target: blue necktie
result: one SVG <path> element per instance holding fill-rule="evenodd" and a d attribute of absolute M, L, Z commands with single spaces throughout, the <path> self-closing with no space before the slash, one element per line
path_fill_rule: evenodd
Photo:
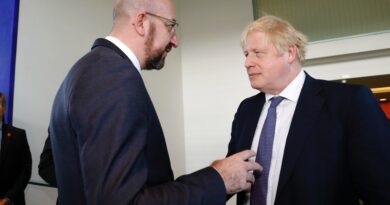
<path fill-rule="evenodd" d="M 271 104 L 268 110 L 267 116 L 264 123 L 260 136 L 260 138 L 256 156 L 256 162 L 263 166 L 263 171 L 260 173 L 255 173 L 255 182 L 252 187 L 251 191 L 250 200 L 250 205 L 266 205 L 267 192 L 268 186 L 268 179 L 272 154 L 273 143 L 274 139 L 275 132 L 276 118 L 276 108 L 284 98 L 279 96 L 271 98 Z"/>

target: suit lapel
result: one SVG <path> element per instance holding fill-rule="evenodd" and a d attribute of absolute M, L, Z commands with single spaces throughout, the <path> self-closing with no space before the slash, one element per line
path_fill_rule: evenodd
<path fill-rule="evenodd" d="M 244 116 L 237 119 L 241 118 L 240 123 L 243 126 L 240 126 L 239 130 L 243 130 L 242 134 L 239 135 L 238 142 L 238 150 L 234 151 L 240 151 L 248 149 L 251 149 L 252 142 L 254 137 L 254 134 L 256 130 L 259 118 L 265 102 L 265 93 L 260 93 L 247 100 L 248 101 L 247 105 L 243 105 L 241 109 L 246 109 L 239 111 L 243 113 L 242 116 Z M 249 199 L 245 192 L 240 192 L 237 196 L 237 204 L 246 204 Z"/>
<path fill-rule="evenodd" d="M 251 147 L 254 136 L 254 134 L 256 130 L 258 121 L 263 107 L 265 102 L 265 94 L 263 93 L 259 93 L 259 94 L 255 96 L 253 101 L 250 102 L 247 110 L 250 111 L 246 113 L 245 121 L 241 123 L 245 124 L 244 132 L 241 143 L 241 147 L 244 149 L 250 149 Z"/>
<path fill-rule="evenodd" d="M 320 112 L 322 108 L 324 99 L 319 93 L 321 90 L 321 85 L 319 81 L 314 79 L 306 74 L 306 78 L 297 104 L 287 138 L 283 159 L 276 199 L 283 189 L 291 174 L 293 172 L 294 166 L 305 144 L 305 139 L 313 133 L 315 133 L 313 129 Z"/>

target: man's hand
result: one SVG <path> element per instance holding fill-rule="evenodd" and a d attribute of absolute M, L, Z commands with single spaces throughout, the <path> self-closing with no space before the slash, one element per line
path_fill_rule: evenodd
<path fill-rule="evenodd" d="M 7 198 L 3 198 L 1 199 L 0 200 L 0 205 L 10 205 L 11 203 L 11 201 Z"/>
<path fill-rule="evenodd" d="M 255 178 L 254 179 L 253 171 L 262 171 L 262 167 L 257 163 L 253 161 L 248 161 L 249 158 L 254 156 L 257 154 L 251 150 L 247 150 L 240 152 L 221 160 L 215 160 L 210 166 L 217 170 L 223 179 L 226 188 L 227 194 L 233 194 L 241 191 L 248 190 L 254 182 Z"/>

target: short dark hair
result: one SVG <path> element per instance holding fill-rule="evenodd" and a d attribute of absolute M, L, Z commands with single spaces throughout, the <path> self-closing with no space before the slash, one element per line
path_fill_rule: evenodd
<path fill-rule="evenodd" d="M 4 108 L 6 108 L 6 98 L 4 94 L 0 92 L 0 105 Z"/>
<path fill-rule="evenodd" d="M 6 98 L 4 94 L 0 92 L 0 105 L 2 109 L 5 109 L 6 107 Z M 5 119 L 3 114 L 2 119 L 0 119 L 0 122 L 5 122 L 4 119 Z"/>

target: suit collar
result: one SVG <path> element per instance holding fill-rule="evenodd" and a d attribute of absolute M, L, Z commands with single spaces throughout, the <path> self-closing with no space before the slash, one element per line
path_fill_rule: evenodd
<path fill-rule="evenodd" d="M 103 38 L 100 38 L 96 39 L 91 49 L 93 50 L 94 49 L 98 47 L 106 47 L 110 49 L 119 55 L 124 59 L 128 60 L 131 65 L 132 65 L 131 68 L 132 69 L 139 71 L 138 70 L 134 64 L 124 52 L 114 44 L 108 40 Z M 141 78 L 141 73 L 139 72 L 137 72 Z"/>
<path fill-rule="evenodd" d="M 297 103 L 300 94 L 304 83 L 306 74 L 305 74 L 303 70 L 301 70 L 297 76 L 289 83 L 287 87 L 283 89 L 283 90 L 279 95 L 290 101 Z"/>
<path fill-rule="evenodd" d="M 113 50 L 123 58 L 128 60 L 131 61 L 123 51 L 114 44 L 108 40 L 103 38 L 99 38 L 97 39 L 96 39 L 91 49 L 93 49 L 97 47 L 102 46 L 107 47 Z"/>
<path fill-rule="evenodd" d="M 320 81 L 314 79 L 306 73 L 306 77 L 293 117 L 292 121 L 287 138 L 279 181 L 277 194 L 276 198 L 278 198 L 278 195 L 284 187 L 290 176 L 293 171 L 295 165 L 305 144 L 306 138 L 310 136 L 311 133 L 315 133 L 314 126 L 321 110 L 323 105 L 324 99 L 320 94 L 322 89 Z"/>
<path fill-rule="evenodd" d="M 253 99 L 248 101 L 248 106 L 246 109 L 249 110 L 244 113 L 246 113 L 244 123 L 244 132 L 240 147 L 244 149 L 250 149 L 252 144 L 252 142 L 257 126 L 258 121 L 262 110 L 265 103 L 265 95 L 264 93 L 260 93 L 252 97 Z"/>
<path fill-rule="evenodd" d="M 132 50 L 120 40 L 119 39 L 112 36 L 107 36 L 105 39 L 109 40 L 111 42 L 121 50 L 132 62 L 139 72 L 141 72 L 141 69 L 140 64 L 138 59 Z"/>

